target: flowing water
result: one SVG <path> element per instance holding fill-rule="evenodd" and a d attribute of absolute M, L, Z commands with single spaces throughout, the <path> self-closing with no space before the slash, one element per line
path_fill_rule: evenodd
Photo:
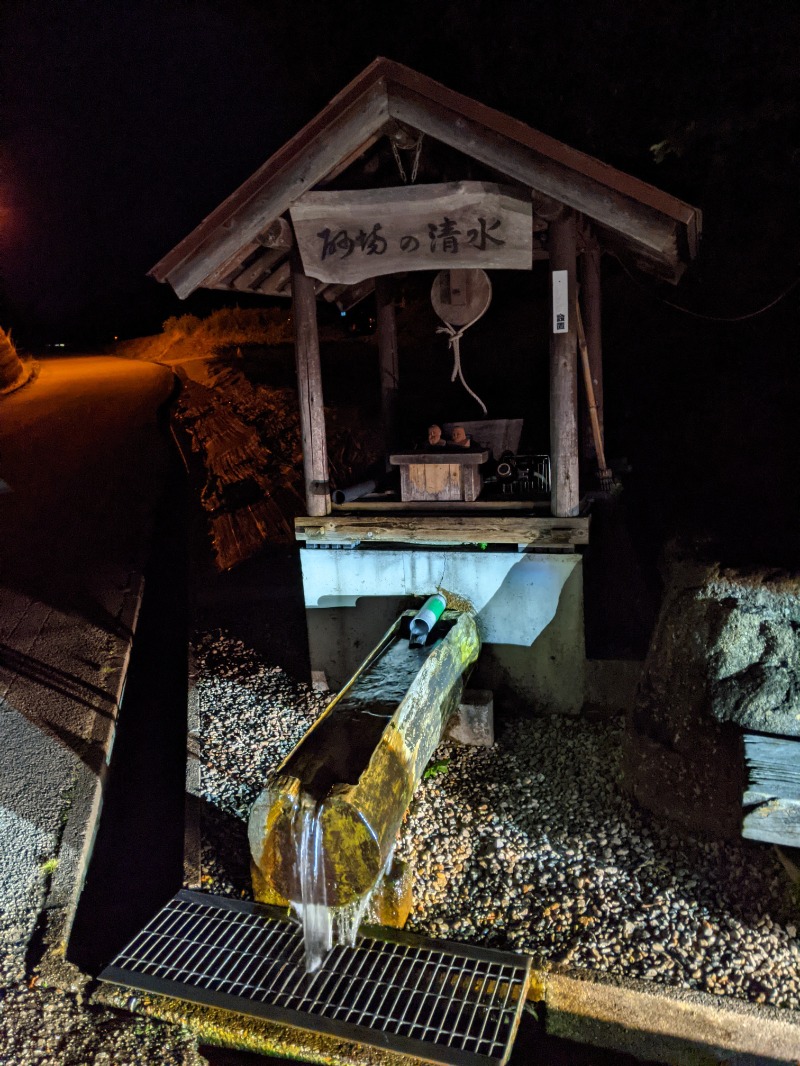
<path fill-rule="evenodd" d="M 351 903 L 343 906 L 329 906 L 328 901 L 322 820 L 324 797 L 318 799 L 303 793 L 295 813 L 293 831 L 301 899 L 292 902 L 292 906 L 303 926 L 306 970 L 313 973 L 321 965 L 334 943 L 354 944 L 357 932 L 375 891 L 392 862 L 393 846 L 382 872 L 372 889 Z M 400 639 L 392 643 L 378 660 L 360 677 L 321 727 L 321 731 L 330 731 L 329 750 L 344 740 L 350 753 L 361 751 L 356 777 L 360 775 L 385 726 L 394 713 L 434 646 L 411 648 L 406 640 Z M 350 773 L 340 772 L 339 780 L 353 780 L 351 766 Z M 338 736 L 343 726 L 346 732 L 345 738 Z"/>
<path fill-rule="evenodd" d="M 375 891 L 393 862 L 394 846 L 390 851 L 382 872 L 372 889 L 363 896 L 344 906 L 328 906 L 321 817 L 322 805 L 304 795 L 297 810 L 296 823 L 297 860 L 300 877 L 301 899 L 291 904 L 303 927 L 306 972 L 312 973 L 318 969 L 335 943 L 354 946 L 357 933 Z"/>
<path fill-rule="evenodd" d="M 306 970 L 312 972 L 319 967 L 332 946 L 332 932 L 331 909 L 327 904 L 327 893 L 324 863 L 321 805 L 304 794 L 297 811 L 295 829 L 296 855 L 302 899 L 295 905 L 303 926 Z"/>

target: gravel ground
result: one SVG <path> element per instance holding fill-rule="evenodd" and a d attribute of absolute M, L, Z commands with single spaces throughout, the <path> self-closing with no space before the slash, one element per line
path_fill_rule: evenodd
<path fill-rule="evenodd" d="M 24 923 L 19 920 L 22 909 L 12 895 L 12 906 L 2 927 L 5 936 L 0 936 L 0 1064 L 11 1066 L 183 1066 L 208 1066 L 208 1060 L 198 1052 L 196 1037 L 184 1029 L 90 1004 L 84 994 L 63 991 L 27 977 L 31 960 L 27 957 L 30 928 L 35 925 L 36 913 L 24 913 Z M 46 876 L 42 874 L 42 903 L 45 895 Z M 12 926 L 9 915 L 20 924 Z M 30 900 L 25 900 L 25 906 L 31 908 Z"/>
<path fill-rule="evenodd" d="M 800 1010 L 800 915 L 790 902 L 787 878 L 770 847 L 745 841 L 725 845 L 676 835 L 671 827 L 645 817 L 621 792 L 619 762 L 621 722 L 532 717 L 499 722 L 495 747 L 486 749 L 441 745 L 433 759 L 446 763 L 445 771 L 421 783 L 401 832 L 397 853 L 415 864 L 414 908 L 407 928 L 429 935 L 514 949 L 553 962 Z M 202 742 L 202 792 L 207 805 L 204 823 L 204 887 L 221 894 L 250 896 L 245 818 L 265 779 L 323 710 L 327 700 L 221 632 L 201 636 L 196 647 Z"/>
<path fill-rule="evenodd" d="M 18 984 L 0 991 L 0 1063 L 14 1066 L 135 1066 L 207 1066 L 207 1060 L 198 1052 L 195 1037 L 186 1030 L 143 1017 L 133 1018 L 129 1015 L 88 1005 L 82 997 L 52 989 Z"/>

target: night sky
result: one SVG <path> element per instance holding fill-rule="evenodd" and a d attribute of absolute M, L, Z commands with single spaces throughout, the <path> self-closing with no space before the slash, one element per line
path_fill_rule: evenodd
<path fill-rule="evenodd" d="M 3 32 L 0 221 L 0 316 L 22 341 L 95 340 L 156 330 L 166 315 L 202 306 L 203 296 L 180 306 L 167 289 L 144 277 L 149 268 L 378 54 L 396 59 L 702 207 L 706 216 L 704 254 L 680 292 L 687 305 L 724 313 L 759 305 L 792 279 L 797 269 L 798 114 L 797 91 L 798 20 L 794 3 L 679 2 L 671 0 L 655 5 L 592 0 L 552 3 L 467 0 L 394 4 L 266 0 L 6 0 Z M 650 145 L 670 142 L 663 162 L 656 163 Z"/>
<path fill-rule="evenodd" d="M 222 301 L 247 303 L 247 297 L 197 293 L 183 303 L 145 273 L 378 54 L 401 62 L 703 209 L 702 251 L 676 290 L 647 277 L 632 277 L 610 256 L 604 260 L 604 348 L 607 451 L 616 469 L 629 467 L 625 488 L 641 543 L 659 544 L 673 527 L 707 529 L 745 557 L 800 565 L 800 481 L 795 429 L 800 401 L 797 338 L 800 219 L 800 20 L 794 0 L 662 0 L 657 4 L 619 0 L 405 0 L 404 4 L 319 0 L 4 0 L 0 61 L 0 326 L 9 327 L 24 353 L 61 341 L 77 352 L 121 338 L 157 332 L 170 314 L 203 313 Z M 776 300 L 773 309 L 742 322 L 707 321 L 756 311 Z M 664 305 L 665 299 L 697 313 L 696 318 Z"/>

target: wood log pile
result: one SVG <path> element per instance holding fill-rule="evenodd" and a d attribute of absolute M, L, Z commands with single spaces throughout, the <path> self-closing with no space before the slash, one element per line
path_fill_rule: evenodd
<path fill-rule="evenodd" d="M 283 332 L 270 324 L 249 323 L 250 312 L 228 310 L 224 321 L 191 322 L 192 329 L 181 328 L 181 319 L 167 324 L 164 335 L 136 342 L 127 355 L 165 363 L 173 368 L 183 385 L 173 415 L 178 430 L 187 437 L 197 462 L 195 471 L 200 487 L 200 502 L 207 515 L 215 565 L 222 572 L 249 558 L 268 543 L 294 543 L 294 518 L 304 513 L 302 451 L 296 389 L 285 384 L 292 376 L 290 351 L 285 347 Z M 325 409 L 328 434 L 331 481 L 336 485 L 347 485 L 359 480 L 364 470 L 380 456 L 382 444 L 377 421 L 373 424 L 356 405 L 340 402 Z"/>
<path fill-rule="evenodd" d="M 15 388 L 27 379 L 25 367 L 19 357 L 15 346 L 10 335 L 0 328 L 0 393 Z"/>
<path fill-rule="evenodd" d="M 201 459 L 203 484 L 199 500 L 209 517 L 209 527 L 217 568 L 226 570 L 252 555 L 267 542 L 284 543 L 293 539 L 293 518 L 303 510 L 297 474 L 299 443 L 295 418 L 291 417 L 294 398 L 290 390 L 271 390 L 257 402 L 252 389 L 243 377 L 227 374 L 216 387 L 185 377 L 175 414 L 176 420 L 190 437 L 192 449 Z M 262 442 L 259 423 L 252 417 L 258 411 L 279 448 L 267 448 Z"/>

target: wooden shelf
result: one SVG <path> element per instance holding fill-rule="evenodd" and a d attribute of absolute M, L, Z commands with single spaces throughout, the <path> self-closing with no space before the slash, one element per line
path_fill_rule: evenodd
<path fill-rule="evenodd" d="M 451 511 L 438 517 L 431 514 L 395 513 L 398 505 L 394 505 L 395 514 L 345 514 L 320 517 L 300 517 L 295 519 L 295 538 L 308 544 L 358 544 L 393 543 L 418 545 L 457 546 L 472 544 L 513 544 L 527 547 L 569 549 L 589 542 L 589 517 L 559 518 L 531 515 L 500 515 L 483 512 L 455 514 Z"/>
<path fill-rule="evenodd" d="M 443 448 L 440 452 L 423 452 L 396 454 L 391 454 L 388 459 L 392 465 L 470 465 L 475 466 L 485 464 L 489 457 L 489 451 L 472 451 L 464 450 L 458 451 Z"/>

